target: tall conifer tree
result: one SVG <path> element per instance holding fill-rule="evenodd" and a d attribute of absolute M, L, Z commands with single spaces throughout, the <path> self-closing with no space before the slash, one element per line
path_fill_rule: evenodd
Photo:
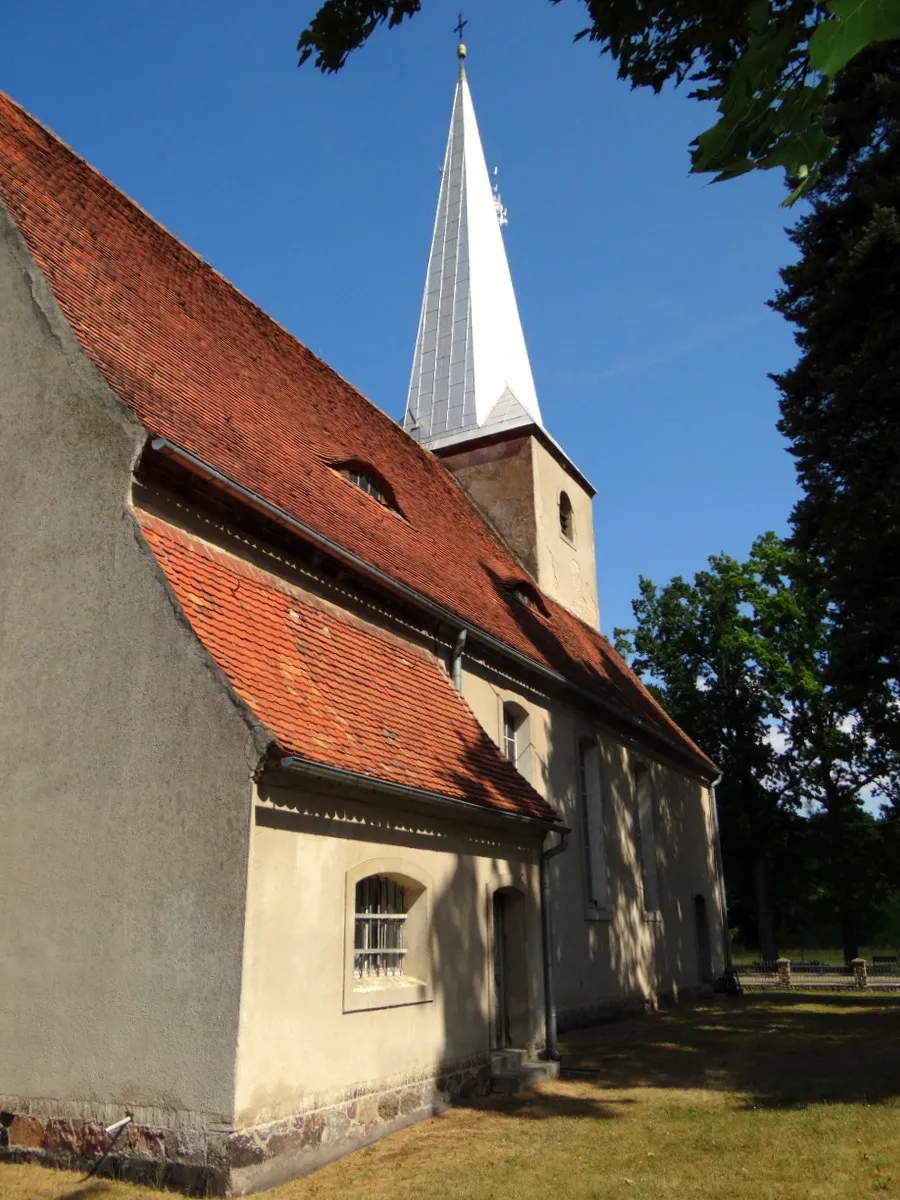
<path fill-rule="evenodd" d="M 781 430 L 789 438 L 804 495 L 792 515 L 797 543 L 821 564 L 825 586 L 833 602 L 836 631 L 832 662 L 838 683 L 855 707 L 867 710 L 869 722 L 883 737 L 900 740 L 900 710 L 897 705 L 900 676 L 900 40 L 868 48 L 840 74 L 832 101 L 830 123 L 838 144 L 811 193 L 812 207 L 789 234 L 802 257 L 781 272 L 784 285 L 772 306 L 794 324 L 801 355 L 796 367 L 774 378 L 781 391 Z"/>

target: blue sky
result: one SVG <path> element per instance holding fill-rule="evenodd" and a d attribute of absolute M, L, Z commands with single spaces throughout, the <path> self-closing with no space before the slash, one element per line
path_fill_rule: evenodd
<path fill-rule="evenodd" d="M 688 175 L 688 142 L 714 115 L 679 93 L 632 93 L 589 43 L 571 44 L 585 12 L 578 0 L 480 0 L 467 11 L 468 74 L 489 166 L 496 165 L 510 223 L 503 231 L 546 426 L 596 486 L 595 525 L 603 629 L 629 623 L 639 573 L 660 581 L 701 568 L 710 552 L 745 553 L 756 533 L 783 528 L 796 494 L 792 463 L 775 428 L 778 398 L 766 374 L 792 363 L 796 353 L 787 325 L 764 307 L 793 252 L 784 233 L 781 180 L 773 174 L 714 186 Z M 0 7 L 0 85 L 392 416 L 403 412 L 455 78 L 455 24 L 459 0 L 425 0 L 425 12 L 400 30 L 379 32 L 337 78 L 296 66 L 295 42 L 315 3 L 236 0 L 46 0 Z"/>

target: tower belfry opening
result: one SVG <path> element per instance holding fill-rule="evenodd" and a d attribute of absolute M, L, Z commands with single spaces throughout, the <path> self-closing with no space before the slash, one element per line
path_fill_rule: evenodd
<path fill-rule="evenodd" d="M 459 66 L 403 427 L 425 447 L 440 457 L 543 590 L 592 625 L 599 625 L 591 505 L 594 489 L 545 429 L 512 282 L 501 227 L 508 223 L 495 178 L 486 165 L 466 72 L 467 47 L 461 40 L 466 21 L 457 23 Z M 567 529 L 574 524 L 585 534 L 576 541 L 560 527 L 561 496 L 568 507 Z"/>

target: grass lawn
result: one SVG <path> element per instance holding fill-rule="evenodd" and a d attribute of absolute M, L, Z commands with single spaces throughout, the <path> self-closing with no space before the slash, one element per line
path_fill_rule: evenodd
<path fill-rule="evenodd" d="M 539 1200 L 601 1200 L 844 1200 L 849 1197 L 900 1196 L 900 996 L 814 995 L 784 994 L 728 998 L 575 1033 L 564 1039 L 564 1077 L 526 1096 L 489 1099 L 473 1107 L 456 1109 L 399 1133 L 307 1177 L 263 1193 L 265 1200 Z M 160 1192 L 104 1180 L 81 1184 L 76 1174 L 0 1164 L 0 1196 L 5 1200 L 159 1200 Z"/>

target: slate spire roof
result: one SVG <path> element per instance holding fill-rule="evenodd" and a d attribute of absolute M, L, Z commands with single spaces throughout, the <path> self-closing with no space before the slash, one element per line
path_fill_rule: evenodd
<path fill-rule="evenodd" d="M 486 433 L 542 423 L 541 416 L 501 232 L 503 211 L 491 185 L 464 66 L 465 47 L 461 47 L 459 76 L 455 93 L 410 384 L 404 428 L 431 450 Z"/>

